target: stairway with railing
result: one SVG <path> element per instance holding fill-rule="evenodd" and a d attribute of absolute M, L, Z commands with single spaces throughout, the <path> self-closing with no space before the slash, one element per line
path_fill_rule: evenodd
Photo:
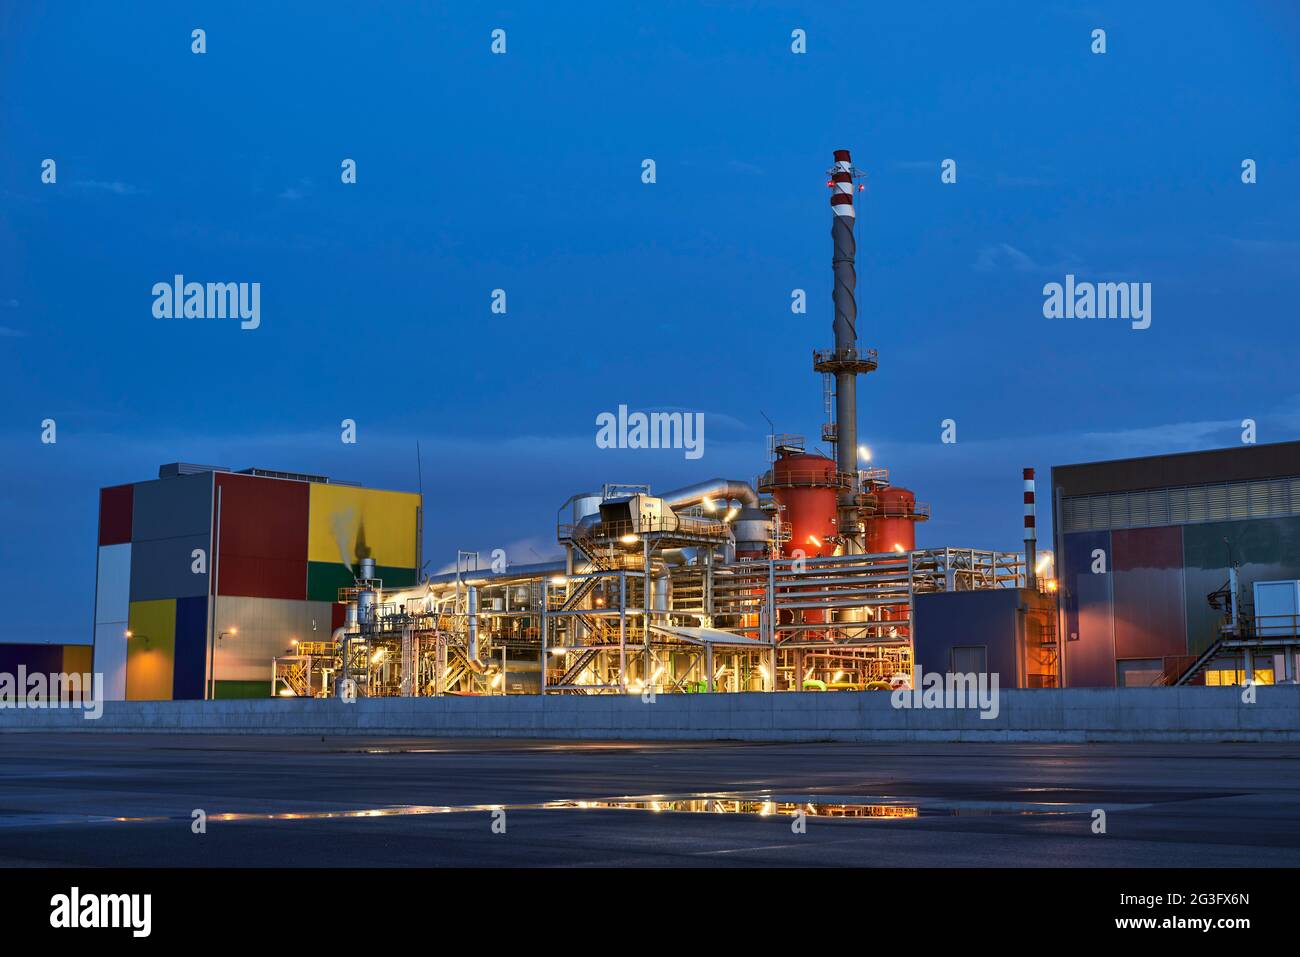
<path fill-rule="evenodd" d="M 602 579 L 599 574 L 592 574 L 580 582 L 559 605 L 554 611 L 561 615 L 568 615 L 570 634 L 573 629 L 573 622 L 580 622 L 589 629 L 594 640 L 590 645 L 581 646 L 577 651 L 576 658 L 556 682 L 550 682 L 550 688 L 585 694 L 585 690 L 573 685 L 600 653 L 611 643 L 608 626 L 601 616 L 582 615 L 579 610 L 586 599 L 596 588 Z M 576 533 L 571 540 L 588 559 L 594 572 L 607 572 L 616 570 L 616 563 L 602 553 L 599 543 L 595 539 Z"/>

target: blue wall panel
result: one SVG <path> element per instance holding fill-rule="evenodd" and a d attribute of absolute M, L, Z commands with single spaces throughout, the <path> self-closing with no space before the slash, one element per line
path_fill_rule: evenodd
<path fill-rule="evenodd" d="M 1061 558 L 1060 584 L 1065 623 L 1064 640 L 1066 687 L 1113 687 L 1116 683 L 1116 662 L 1112 611 L 1113 557 L 1109 531 L 1068 533 L 1062 536 L 1064 554 Z M 1104 571 L 1094 572 L 1094 553 L 1099 549 L 1104 557 Z"/>
<path fill-rule="evenodd" d="M 173 685 L 173 699 L 178 700 L 200 700 L 204 698 L 206 665 L 207 597 L 190 597 L 177 599 Z"/>

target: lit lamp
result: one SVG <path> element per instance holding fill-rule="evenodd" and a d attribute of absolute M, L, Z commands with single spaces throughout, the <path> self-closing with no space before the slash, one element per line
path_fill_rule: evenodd
<path fill-rule="evenodd" d="M 237 635 L 237 628 L 231 627 L 230 629 L 220 632 L 217 636 L 218 644 L 213 647 L 211 658 L 212 658 L 211 695 L 212 699 L 216 699 L 216 652 L 221 640 L 228 635 L 233 637 Z"/>

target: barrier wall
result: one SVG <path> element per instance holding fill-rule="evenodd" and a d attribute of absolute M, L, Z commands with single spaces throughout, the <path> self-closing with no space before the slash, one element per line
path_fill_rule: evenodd
<path fill-rule="evenodd" d="M 895 709 L 889 693 L 768 693 L 660 695 L 650 704 L 635 696 L 528 696 L 363 699 L 355 702 L 308 699 L 263 699 L 216 701 L 104 701 L 102 718 L 87 721 L 81 711 L 0 708 L 0 732 L 39 731 L 352 735 L 613 740 L 878 741 L 1016 741 L 1041 742 L 1136 741 L 1300 741 L 1300 686 L 1269 686 L 1256 688 L 1257 702 L 1245 705 L 1238 687 L 1007 690 L 1000 693 L 998 716 L 986 720 L 970 709 Z"/>

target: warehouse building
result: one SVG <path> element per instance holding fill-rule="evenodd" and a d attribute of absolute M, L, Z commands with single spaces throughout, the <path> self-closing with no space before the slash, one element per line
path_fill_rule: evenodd
<path fill-rule="evenodd" d="M 420 568 L 420 498 L 417 494 L 364 488 L 318 476 L 249 469 L 242 471 L 177 463 L 160 467 L 158 479 L 101 489 L 100 498 L 93 669 L 103 673 L 107 700 L 148 700 L 261 697 L 272 694 L 272 660 L 298 640 L 324 639 L 343 622 L 338 590 L 354 583 L 354 570 L 362 558 L 373 559 L 385 587 L 414 585 Z"/>
<path fill-rule="evenodd" d="M 1256 585 L 1300 579 L 1300 441 L 1054 467 L 1052 471 L 1054 530 L 1059 567 L 1065 684 L 1074 688 L 1184 683 L 1233 684 L 1249 673 L 1262 682 L 1294 678 L 1294 621 L 1271 626 L 1275 633 L 1253 656 L 1238 643 L 1233 654 L 1218 654 L 1232 608 L 1237 606 L 1248 639 Z"/>

